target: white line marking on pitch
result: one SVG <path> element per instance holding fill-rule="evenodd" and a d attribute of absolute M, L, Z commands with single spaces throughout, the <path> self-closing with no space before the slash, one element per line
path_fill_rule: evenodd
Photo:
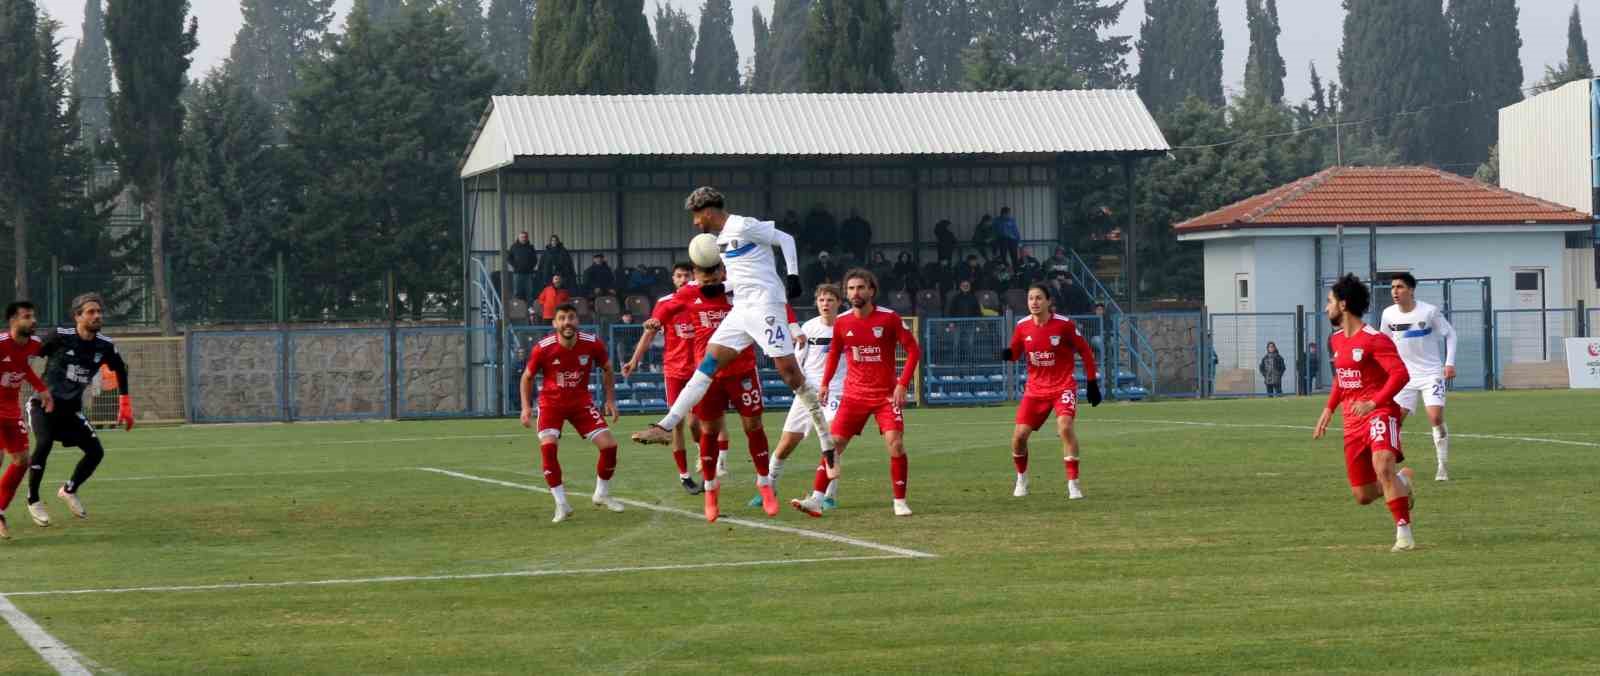
<path fill-rule="evenodd" d="M 84 664 L 86 660 L 61 641 L 53 636 L 29 616 L 16 607 L 6 595 L 0 595 L 0 614 L 24 641 L 32 649 L 59 674 L 75 676 L 86 676 L 92 673 Z"/>
<path fill-rule="evenodd" d="M 312 470 L 296 470 L 253 472 L 178 475 L 160 475 L 125 477 L 110 477 L 97 480 L 101 482 L 124 481 L 146 481 L 244 477 L 296 476 L 363 473 L 399 472 L 410 471 L 410 468 L 400 468 L 387 467 L 383 468 L 359 468 Z"/>
<path fill-rule="evenodd" d="M 861 539 L 820 531 L 784 526 L 732 517 L 721 517 L 718 522 L 786 533 L 843 544 L 871 549 L 910 558 L 938 558 L 935 554 L 883 544 Z M 431 467 L 417 467 L 418 470 L 474 481 L 534 492 L 549 493 L 548 488 L 500 480 Z M 627 499 L 618 499 L 624 504 L 652 511 L 678 515 L 696 519 L 704 519 L 704 514 Z"/>
<path fill-rule="evenodd" d="M 237 583 L 223 583 L 204 585 L 190 585 L 9 592 L 0 597 L 1 604 L 5 597 L 59 596 L 103 594 L 210 591 L 294 587 L 307 587 L 406 582 L 449 581 L 622 573 L 690 570 L 713 568 L 732 568 L 854 561 L 871 561 L 907 558 L 902 555 L 872 555 L 868 556 L 846 556 L 792 559 L 782 559 L 684 564 L 673 564 L 577 569 L 556 569 L 466 574 L 451 574 L 416 576 L 391 576 L 295 581 Z M 6 606 L 0 604 L 0 612 Z"/>
<path fill-rule="evenodd" d="M 1206 427 L 1264 429 L 1278 429 L 1298 431 L 1312 431 L 1314 427 L 1278 424 L 1255 424 L 1147 419 L 1107 419 L 1115 422 L 1161 424 Z M 1517 441 L 1600 448 L 1600 443 L 1547 438 L 1468 433 L 1451 432 L 1452 437 L 1496 440 Z"/>
<path fill-rule="evenodd" d="M 226 441 L 219 441 L 215 443 L 168 445 L 139 445 L 117 446 L 118 451 L 205 449 L 218 448 L 222 449 L 297 446 L 320 446 L 447 441 L 473 440 L 514 439 L 522 438 L 537 439 L 531 432 L 526 434 L 500 434 L 454 435 L 423 437 L 377 437 L 364 439 L 319 441 L 311 440 L 285 440 L 272 442 L 230 443 Z"/>

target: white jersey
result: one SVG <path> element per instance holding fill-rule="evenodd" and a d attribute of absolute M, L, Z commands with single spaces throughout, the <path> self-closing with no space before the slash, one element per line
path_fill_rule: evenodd
<path fill-rule="evenodd" d="M 1392 339 L 1413 380 L 1428 377 L 1442 377 L 1444 366 L 1455 366 L 1457 339 L 1452 327 L 1437 307 L 1418 300 L 1410 312 L 1403 311 L 1399 305 L 1391 305 L 1382 312 L 1381 330 Z"/>
<path fill-rule="evenodd" d="M 778 274 L 772 246 L 783 247 L 790 274 L 799 274 L 792 236 L 777 230 L 774 223 L 730 214 L 716 240 L 721 252 L 721 259 L 726 271 L 726 284 L 730 288 L 734 305 L 779 305 L 788 303 L 784 279 Z"/>
<path fill-rule="evenodd" d="M 831 350 L 833 327 L 824 323 L 820 316 L 809 320 L 801 326 L 801 333 L 806 339 L 805 344 L 798 352 L 799 363 L 807 383 L 813 387 L 819 389 L 825 371 L 828 352 Z M 835 376 L 828 388 L 831 393 L 842 393 L 847 367 L 847 360 L 841 360 L 836 370 Z"/>

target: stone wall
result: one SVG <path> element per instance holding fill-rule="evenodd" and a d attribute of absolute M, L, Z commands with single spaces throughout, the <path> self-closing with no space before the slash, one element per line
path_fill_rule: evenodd
<path fill-rule="evenodd" d="M 400 391 L 399 412 L 401 416 L 420 416 L 446 414 L 463 414 L 467 412 L 466 394 L 468 389 L 466 364 L 467 332 L 458 330 L 447 332 L 430 331 L 412 332 L 403 331 L 398 335 Z"/>
<path fill-rule="evenodd" d="M 387 330 L 345 330 L 290 334 L 291 364 L 289 383 L 292 416 L 297 419 L 368 417 L 387 417 L 389 388 L 388 377 Z"/>
<path fill-rule="evenodd" d="M 240 334 L 196 332 L 189 335 L 189 344 L 195 369 L 191 377 L 194 387 L 194 421 L 201 422 L 240 420 L 278 420 L 283 418 L 281 382 L 281 334 Z"/>
<path fill-rule="evenodd" d="M 1201 323 L 1198 314 L 1147 314 L 1130 318 L 1145 335 L 1156 354 L 1157 394 L 1186 394 L 1199 392 L 1199 368 L 1197 347 L 1201 340 Z"/>

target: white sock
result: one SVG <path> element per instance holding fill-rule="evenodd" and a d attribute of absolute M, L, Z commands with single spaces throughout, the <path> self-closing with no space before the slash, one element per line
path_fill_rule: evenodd
<path fill-rule="evenodd" d="M 685 480 L 690 478 L 692 474 L 686 473 L 680 473 L 679 476 L 680 476 L 680 480 Z"/>
<path fill-rule="evenodd" d="M 1402 538 L 1408 538 L 1412 537 L 1411 524 L 1397 526 L 1397 531 L 1396 535 L 1397 539 Z"/>
<path fill-rule="evenodd" d="M 772 453 L 769 459 L 769 470 L 768 475 L 770 484 L 775 486 L 780 476 L 783 468 L 784 460 L 775 453 Z"/>
<path fill-rule="evenodd" d="M 668 413 L 656 424 L 664 429 L 672 430 L 686 417 L 694 406 L 698 404 L 708 390 L 712 381 L 711 377 L 696 369 L 694 374 L 674 401 Z"/>
<path fill-rule="evenodd" d="M 1017 473 L 1017 480 L 1020 484 L 1027 481 L 1027 473 Z"/>
<path fill-rule="evenodd" d="M 830 428 L 816 395 L 816 391 L 811 388 L 809 384 L 803 384 L 794 394 L 796 400 L 804 406 L 811 420 L 814 429 L 817 433 L 819 443 L 823 451 L 828 451 L 834 449 L 834 442 L 830 432 Z"/>
<path fill-rule="evenodd" d="M 830 481 L 825 493 L 825 497 L 832 499 L 836 498 L 837 494 L 838 480 L 835 479 Z"/>
<path fill-rule="evenodd" d="M 727 451 L 723 450 L 719 450 L 717 462 L 718 469 L 726 469 L 726 461 Z"/>
<path fill-rule="evenodd" d="M 812 501 L 819 503 L 825 498 L 823 492 L 813 490 L 811 498 Z"/>
<path fill-rule="evenodd" d="M 597 481 L 594 493 L 597 497 L 609 495 L 609 480 L 605 479 L 601 479 L 597 477 Z"/>
<path fill-rule="evenodd" d="M 559 485 L 549 489 L 554 499 L 558 506 L 567 506 L 567 502 L 566 493 L 564 485 Z"/>
<path fill-rule="evenodd" d="M 1432 433 L 1436 450 L 1436 456 L 1438 465 L 1442 467 L 1448 462 L 1449 450 L 1449 440 L 1447 426 L 1442 424 L 1432 428 Z"/>

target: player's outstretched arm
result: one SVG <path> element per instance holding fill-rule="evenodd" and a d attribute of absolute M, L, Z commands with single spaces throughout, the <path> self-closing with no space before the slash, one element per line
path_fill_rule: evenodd
<path fill-rule="evenodd" d="M 895 405 L 903 408 L 906 391 L 914 378 L 921 356 L 920 346 L 914 334 L 904 326 L 903 322 L 897 322 L 898 330 L 898 341 L 900 346 L 906 353 L 905 363 L 897 382 L 895 393 Z"/>
<path fill-rule="evenodd" d="M 630 377 L 644 357 L 655 335 L 661 327 L 661 323 L 652 316 L 643 325 L 643 331 L 629 360 L 621 368 L 621 373 L 624 378 Z"/>

